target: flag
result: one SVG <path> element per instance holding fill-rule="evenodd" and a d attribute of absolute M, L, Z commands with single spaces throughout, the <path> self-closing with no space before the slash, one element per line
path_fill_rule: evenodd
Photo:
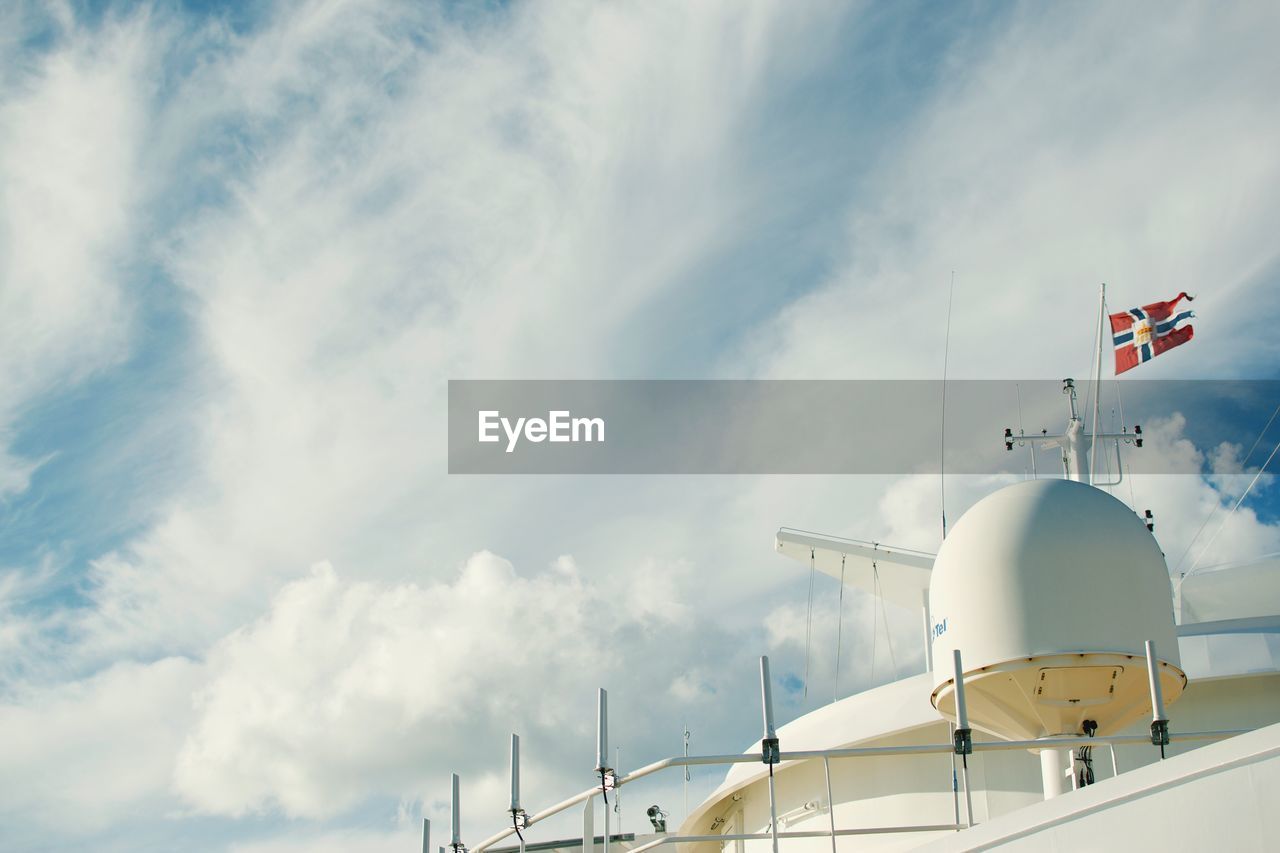
<path fill-rule="evenodd" d="M 1177 311 L 1177 305 L 1183 300 L 1192 301 L 1192 297 L 1183 292 L 1168 301 L 1154 303 L 1110 315 L 1115 355 L 1115 374 L 1122 373 L 1192 339 L 1195 331 L 1191 325 L 1179 326 L 1182 322 L 1195 316 L 1191 310 Z"/>

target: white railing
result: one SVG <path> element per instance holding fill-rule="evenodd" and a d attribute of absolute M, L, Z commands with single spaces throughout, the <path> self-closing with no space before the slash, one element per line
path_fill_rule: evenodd
<path fill-rule="evenodd" d="M 1153 721 L 1151 735 L 1071 736 L 1021 740 L 973 742 L 964 707 L 964 682 L 958 651 L 956 655 L 958 725 L 951 743 L 836 748 L 819 750 L 780 751 L 773 723 L 767 658 L 761 658 L 762 703 L 764 710 L 764 731 L 760 753 L 696 756 L 682 755 L 665 758 L 622 775 L 607 766 L 607 701 L 602 689 L 599 703 L 597 772 L 602 782 L 531 815 L 520 808 L 518 739 L 512 737 L 512 795 L 509 813 L 513 824 L 468 849 L 461 841 L 457 775 L 453 777 L 451 853 L 484 853 L 515 834 L 523 851 L 523 830 L 584 803 L 583 853 L 591 853 L 595 843 L 594 822 L 594 798 L 670 768 L 713 765 L 729 765 L 761 762 L 769 766 L 770 825 L 768 832 L 701 835 L 665 835 L 631 849 L 628 853 L 639 853 L 667 844 L 771 839 L 775 853 L 779 840 L 830 837 L 834 853 L 836 837 L 921 832 L 958 831 L 974 824 L 971 804 L 967 805 L 965 822 L 934 824 L 836 828 L 829 762 L 835 759 L 944 754 L 959 755 L 967 763 L 967 755 L 976 752 L 1055 749 L 1106 744 L 1112 748 L 1113 770 L 1115 745 L 1147 743 L 1159 747 L 1163 758 L 1165 743 L 1223 739 L 1251 731 L 1247 729 L 1170 733 L 1156 682 L 1152 688 Z M 775 763 L 823 760 L 829 822 L 826 830 L 778 831 L 773 775 Z M 609 810 L 604 811 L 603 853 L 610 853 Z M 423 853 L 429 853 L 429 821 L 424 820 Z M 971 794 L 966 771 L 963 785 L 967 803 Z M 1148 663 L 1154 672 L 1154 647 L 1148 649 Z"/>

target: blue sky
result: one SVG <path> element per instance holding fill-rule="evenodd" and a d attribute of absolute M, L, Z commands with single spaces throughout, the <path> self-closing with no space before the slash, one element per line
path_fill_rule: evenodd
<path fill-rule="evenodd" d="M 423 815 L 439 819 L 448 772 L 463 772 L 470 801 L 499 798 L 506 732 L 525 732 L 532 789 L 551 797 L 579 786 L 595 686 L 648 699 L 650 714 L 619 711 L 624 748 L 638 760 L 675 750 L 685 718 L 703 749 L 737 750 L 752 737 L 750 661 L 767 650 L 785 680 L 800 672 L 804 578 L 772 555 L 767 536 L 780 524 L 936 549 L 936 482 L 910 478 L 452 478 L 445 475 L 444 394 L 448 378 L 936 378 L 941 364 L 947 282 L 957 272 L 949 370 L 956 378 L 1053 379 L 1087 372 L 1098 281 L 1109 282 L 1112 309 L 1197 292 L 1197 340 L 1142 368 L 1143 378 L 1275 378 L 1280 168 L 1273 91 L 1279 16 L 1262 6 L 773 3 L 433 4 L 332 1 L 246 4 L 17 4 L 0 12 L 0 669 L 2 785 L 22 795 L 0 809 L 0 844 L 33 849 L 405 849 Z M 1213 505 L 1229 504 L 1249 474 L 1238 467 L 1262 423 L 1215 432 L 1178 421 L 1174 404 L 1149 441 L 1186 470 L 1173 484 L 1136 481 L 1136 501 L 1154 506 L 1165 551 L 1180 554 Z M 1280 550 L 1275 492 L 1266 478 L 1203 558 L 1207 564 Z M 888 677 L 881 659 L 847 652 L 841 682 L 857 688 Z M 960 509 L 993 487 L 981 478 L 957 478 L 947 498 Z M 896 642 L 910 644 L 915 617 L 892 615 Z M 871 620 L 871 604 L 854 595 L 849 614 Z M 565 651 L 596 635 L 600 648 Z"/>

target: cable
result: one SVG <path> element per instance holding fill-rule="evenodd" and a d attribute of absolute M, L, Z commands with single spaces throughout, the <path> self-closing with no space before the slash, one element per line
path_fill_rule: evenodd
<path fill-rule="evenodd" d="M 942 535 L 945 541 L 947 530 L 945 507 L 945 439 L 947 378 L 949 355 L 949 340 L 954 292 L 954 284 L 955 274 L 953 269 L 951 273 L 944 348 L 944 361 L 942 381 L 941 405 L 940 446 L 940 500 Z"/>
<path fill-rule="evenodd" d="M 810 667 L 810 656 L 812 629 L 812 617 L 814 593 L 814 582 L 816 571 L 816 561 L 815 550 L 811 548 L 811 569 L 809 582 L 808 601 L 806 619 L 805 670 L 803 689 L 803 698 L 807 699 Z"/>
<path fill-rule="evenodd" d="M 1197 559 L 1185 576 L 1180 580 L 1179 584 L 1195 572 L 1200 562 L 1211 547 L 1229 519 L 1238 509 L 1253 487 L 1258 481 L 1280 448 L 1280 442 L 1278 442 L 1245 490 L 1227 515 L 1219 525 L 1214 534 L 1201 552 Z M 1276 411 L 1280 411 L 1279 405 Z"/>
<path fill-rule="evenodd" d="M 845 569 L 846 555 L 842 554 L 841 561 L 840 589 L 838 595 L 838 619 L 837 642 L 833 692 L 833 702 L 839 700 L 839 682 L 842 642 L 843 595 L 845 583 Z"/>
<path fill-rule="evenodd" d="M 1175 575 L 1185 560 L 1193 546 L 1209 523 L 1222 507 L 1221 501 L 1219 500 L 1214 503 L 1213 508 L 1187 546 L 1174 568 Z M 1242 462 L 1242 469 L 1246 465 L 1263 438 L 1280 412 L 1280 404 L 1276 408 L 1258 436 L 1250 450 Z M 1202 550 L 1200 557 L 1205 556 Z M 1249 487 L 1252 488 L 1252 482 Z M 1225 518 L 1222 524 L 1225 524 Z M 1194 565 L 1191 571 L 1194 571 Z M 1276 452 L 1273 450 L 1272 455 Z M 1271 460 L 1269 456 L 1268 462 Z M 1233 508 L 1232 512 L 1236 511 Z M 1257 478 L 1255 476 L 1255 483 Z"/>
<path fill-rule="evenodd" d="M 884 617 L 884 621 L 886 626 L 886 637 L 893 674 L 895 679 L 897 678 L 897 672 L 896 659 L 893 648 L 892 641 L 892 637 L 886 610 L 885 611 L 884 597 L 881 589 L 877 564 L 873 560 L 873 567 L 875 594 L 879 600 L 880 610 Z"/>

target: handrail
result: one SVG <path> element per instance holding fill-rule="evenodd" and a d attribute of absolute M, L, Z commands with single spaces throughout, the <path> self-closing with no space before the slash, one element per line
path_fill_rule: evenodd
<path fill-rule="evenodd" d="M 821 758 L 845 758 L 952 753 L 956 747 L 951 743 L 875 747 L 860 747 L 780 752 L 781 763 Z M 1074 736 L 1012 741 L 985 741 L 972 743 L 973 752 L 1029 749 L 1052 749 L 1104 744 L 1150 744 L 1149 735 L 1112 735 L 1093 737 Z M 615 779 L 614 789 L 668 768 L 705 765 L 761 763 L 761 756 L 755 753 L 700 756 L 674 756 L 654 762 Z M 525 823 L 526 828 L 601 794 L 600 786 L 596 785 L 530 816 Z M 1254 729 L 1233 729 L 1170 734 L 1170 742 L 1223 739 L 1250 732 Z M 717 835 L 713 837 L 669 837 L 633 849 L 628 853 L 637 853 L 662 843 L 702 840 L 735 840 L 737 836 Z M 480 853 L 516 833 L 514 828 L 508 827 L 470 848 L 470 853 Z M 837 829 L 836 835 L 849 835 L 933 830 L 908 828 Z M 778 832 L 778 838 L 829 836 L 830 831 Z M 772 837 L 767 833 L 742 835 L 742 840 Z M 955 829 L 953 825 L 937 825 L 942 829 Z"/>

